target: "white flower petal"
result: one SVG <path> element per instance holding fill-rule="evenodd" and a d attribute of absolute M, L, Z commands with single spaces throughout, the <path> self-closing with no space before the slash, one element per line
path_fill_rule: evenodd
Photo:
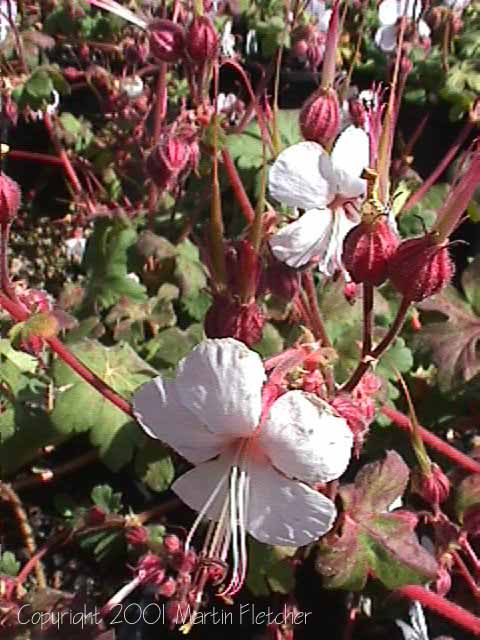
<path fill-rule="evenodd" d="M 328 208 L 323 209 L 312 209 L 308 211 L 297 220 L 287 225 L 270 238 L 269 243 L 272 252 L 277 259 L 293 268 L 299 268 L 307 264 L 316 256 L 323 256 L 326 250 L 331 233 L 333 218 L 332 212 Z"/>
<path fill-rule="evenodd" d="M 378 47 L 385 53 L 390 53 L 396 50 L 397 44 L 397 27 L 393 25 L 389 26 L 380 27 L 377 31 L 375 35 L 375 42 Z"/>
<path fill-rule="evenodd" d="M 369 166 L 369 138 L 366 132 L 361 128 L 351 125 L 346 128 L 338 138 L 333 148 L 331 157 L 334 166 L 337 170 L 337 180 L 339 176 L 338 170 L 342 171 L 338 188 L 340 194 L 345 195 L 345 190 L 349 191 L 348 198 L 352 192 L 358 195 L 363 194 L 365 189 L 365 180 L 357 180 L 350 185 L 352 178 L 359 178 L 363 170 Z M 347 184 L 344 184 L 346 173 L 348 177 Z"/>
<path fill-rule="evenodd" d="M 319 28 L 321 32 L 327 33 L 329 28 L 329 25 L 332 13 L 332 9 L 327 9 L 323 14 L 320 20 L 319 21 Z"/>
<path fill-rule="evenodd" d="M 225 437 L 209 432 L 206 427 L 201 424 L 198 418 L 181 404 L 176 391 L 174 382 L 164 381 L 160 376 L 142 386 L 133 396 L 134 415 L 148 435 L 166 443 L 192 463 L 198 463 L 216 456 L 225 445 Z"/>
<path fill-rule="evenodd" d="M 343 243 L 345 237 L 352 227 L 356 225 L 360 220 L 352 220 L 347 216 L 342 208 L 338 208 L 333 215 L 331 229 L 325 247 L 322 259 L 318 262 L 318 268 L 321 273 L 328 277 L 332 276 L 338 271 L 343 271 L 345 280 L 349 282 L 349 277 L 342 263 Z"/>
<path fill-rule="evenodd" d="M 219 490 L 217 495 L 207 509 L 205 515 L 207 519 L 219 520 L 221 509 L 229 489 L 228 477 L 233 460 L 233 456 L 231 451 L 227 451 L 216 459 L 201 464 L 187 472 L 175 481 L 171 488 L 180 498 L 184 502 L 192 509 L 197 512 L 201 511 L 218 486 L 223 482 L 223 486 Z"/>
<path fill-rule="evenodd" d="M 322 146 L 314 142 L 306 141 L 289 147 L 280 153 L 269 172 L 269 192 L 277 201 L 290 206 L 308 209 L 325 206 L 332 200 L 334 193 L 332 187 L 320 172 L 320 164 L 322 158 L 328 157 Z"/>
<path fill-rule="evenodd" d="M 175 384 L 178 395 L 183 406 L 195 414 L 201 423 L 207 425 L 210 431 L 235 437 L 243 436 L 248 437 L 257 427 L 261 413 L 261 392 L 265 377 L 265 371 L 260 356 L 246 347 L 243 343 L 231 338 L 205 340 L 194 348 L 192 352 L 179 364 Z"/>
<path fill-rule="evenodd" d="M 347 467 L 350 460 L 353 441 L 353 435 L 344 419 L 335 415 L 331 408 L 323 401 L 316 396 L 299 391 L 289 391 L 276 400 L 272 406 L 269 415 L 258 436 L 260 445 L 275 467 L 290 478 L 298 479 L 309 483 L 328 482 L 341 476 Z"/>
<path fill-rule="evenodd" d="M 389 26 L 395 24 L 400 17 L 405 16 L 411 19 L 416 20 L 420 15 L 423 8 L 420 0 L 384 0 L 379 6 L 378 14 L 379 20 L 382 26 Z"/>
<path fill-rule="evenodd" d="M 425 39 L 430 38 L 431 32 L 430 28 L 427 23 L 423 20 L 419 20 L 418 23 L 418 33 L 420 37 Z"/>
<path fill-rule="evenodd" d="M 247 513 L 247 530 L 258 541 L 272 545 L 295 546 L 302 546 L 313 542 L 330 530 L 336 518 L 336 508 L 331 500 L 302 483 L 288 479 L 262 460 L 259 455 L 248 461 L 248 474 L 250 482 L 250 492 Z"/>

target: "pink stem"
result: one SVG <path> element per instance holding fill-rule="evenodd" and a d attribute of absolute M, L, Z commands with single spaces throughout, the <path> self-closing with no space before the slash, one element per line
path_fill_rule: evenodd
<path fill-rule="evenodd" d="M 19 150 L 10 150 L 8 154 L 8 159 L 11 160 L 29 161 L 38 162 L 42 164 L 48 164 L 63 167 L 64 164 L 61 158 L 55 156 L 44 154 L 32 152 L 23 151 Z"/>
<path fill-rule="evenodd" d="M 222 157 L 225 169 L 236 198 L 248 223 L 252 224 L 255 217 L 255 212 L 251 204 L 232 158 L 228 150 L 225 147 L 222 151 Z"/>
<path fill-rule="evenodd" d="M 480 590 L 475 581 L 473 577 L 470 573 L 466 565 L 463 560 L 460 556 L 458 552 L 453 550 L 451 553 L 454 561 L 460 573 L 464 579 L 468 586 L 473 596 L 476 600 L 480 600 Z"/>
<path fill-rule="evenodd" d="M 480 618 L 476 617 L 469 611 L 453 603 L 421 586 L 413 585 L 408 585 L 397 589 L 396 588 L 395 593 L 410 600 L 420 602 L 421 605 L 429 609 L 440 616 L 470 632 L 476 637 L 480 637 Z"/>
<path fill-rule="evenodd" d="M 152 139 L 153 147 L 158 143 L 166 113 L 167 105 L 167 71 L 168 67 L 167 63 L 160 63 L 157 80 L 155 104 L 154 119 L 154 125 Z M 158 198 L 158 190 L 154 183 L 150 184 L 149 194 L 148 209 L 150 216 L 150 224 L 153 225 L 153 218 Z"/>
<path fill-rule="evenodd" d="M 56 133 L 49 113 L 44 112 L 44 123 L 58 156 L 62 163 L 67 178 L 70 183 L 75 194 L 79 196 L 82 192 L 82 187 L 77 175 L 65 150 L 61 144 Z"/>
<path fill-rule="evenodd" d="M 133 412 L 130 404 L 110 387 L 93 372 L 80 362 L 62 343 L 58 338 L 52 338 L 46 340 L 51 349 L 69 366 L 82 378 L 108 400 L 127 415 L 133 418 Z M 13 302 L 2 292 L 0 292 L 0 305 L 18 322 L 22 322 L 28 319 L 29 315 L 18 305 Z"/>
<path fill-rule="evenodd" d="M 449 459 L 454 463 L 470 473 L 480 473 L 480 464 L 470 457 L 450 445 L 440 438 L 421 426 L 419 426 L 419 433 L 424 443 Z M 413 430 L 413 426 L 409 418 L 400 412 L 386 405 L 381 408 L 381 412 L 399 427 L 410 432 Z"/>
<path fill-rule="evenodd" d="M 473 124 L 470 120 L 464 125 L 457 138 L 452 145 L 449 150 L 440 162 L 435 169 L 423 183 L 421 187 L 413 194 L 410 197 L 402 209 L 402 213 L 405 213 L 412 209 L 425 195 L 440 176 L 447 168 L 451 163 L 461 147 L 470 134 L 473 128 Z"/>

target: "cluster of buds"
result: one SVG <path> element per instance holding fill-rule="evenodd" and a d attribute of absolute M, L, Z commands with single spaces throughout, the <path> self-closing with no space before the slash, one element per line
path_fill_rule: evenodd
<path fill-rule="evenodd" d="M 198 161 L 198 144 L 194 136 L 191 131 L 186 132 L 174 128 L 166 132 L 147 158 L 146 166 L 148 174 L 160 191 L 171 190 L 182 180 L 186 177 L 191 170 L 195 168 Z"/>
<path fill-rule="evenodd" d="M 219 36 L 211 20 L 205 16 L 199 16 L 194 18 L 191 23 L 186 29 L 170 20 L 164 19 L 155 20 L 149 25 L 150 39 L 149 37 L 150 51 L 155 59 L 162 62 L 175 63 L 185 60 L 197 67 L 201 67 L 212 62 L 217 56 L 219 45 Z"/>
<path fill-rule="evenodd" d="M 205 317 L 205 332 L 208 337 L 213 338 L 233 337 L 244 342 L 248 347 L 260 341 L 266 319 L 262 310 L 256 301 L 254 295 L 260 284 L 261 265 L 257 254 L 249 241 L 244 240 L 237 243 L 230 243 L 225 253 L 226 280 L 226 291 L 221 291 L 214 294 L 213 302 Z"/>
<path fill-rule="evenodd" d="M 321 65 L 324 57 L 326 40 L 326 35 L 314 25 L 300 26 L 292 32 L 292 53 L 299 61 L 304 62 L 310 69 L 315 70 Z"/>

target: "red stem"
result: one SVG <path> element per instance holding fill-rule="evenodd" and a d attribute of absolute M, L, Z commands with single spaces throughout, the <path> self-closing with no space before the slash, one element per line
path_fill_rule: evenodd
<path fill-rule="evenodd" d="M 421 187 L 413 194 L 410 197 L 402 209 L 402 214 L 407 212 L 421 200 L 440 176 L 447 168 L 451 163 L 461 147 L 470 134 L 474 125 L 469 119 L 460 132 L 457 138 L 452 145 L 449 150 L 434 170 L 423 183 Z"/>
<path fill-rule="evenodd" d="M 222 158 L 232 189 L 246 219 L 249 224 L 253 223 L 255 216 L 255 212 L 251 204 L 232 158 L 228 150 L 223 148 L 222 153 Z"/>
<path fill-rule="evenodd" d="M 469 611 L 432 592 L 421 586 L 413 585 L 408 585 L 397 589 L 396 588 L 395 593 L 412 601 L 416 600 L 423 606 L 429 609 L 438 615 L 472 633 L 475 637 L 480 637 L 480 618 L 476 617 Z"/>
<path fill-rule="evenodd" d="M 57 154 L 62 163 L 66 175 L 70 183 L 75 194 L 79 196 L 82 192 L 82 186 L 66 152 L 61 143 L 56 133 L 49 113 L 45 111 L 44 114 L 44 123 Z"/>
<path fill-rule="evenodd" d="M 154 147 L 158 143 L 162 129 L 162 125 L 165 118 L 167 105 L 167 71 L 168 67 L 167 63 L 161 63 L 159 66 L 156 89 L 155 107 L 154 116 L 154 125 L 152 137 L 152 143 Z M 153 218 L 158 198 L 158 189 L 152 181 L 149 191 L 148 209 L 150 216 L 150 224 L 153 225 Z"/>
<path fill-rule="evenodd" d="M 38 162 L 42 164 L 48 164 L 63 167 L 63 162 L 61 158 L 55 156 L 44 154 L 32 152 L 23 151 L 19 150 L 10 150 L 8 154 L 8 159 L 10 160 L 29 161 Z"/>
<path fill-rule="evenodd" d="M 453 550 L 451 553 L 454 561 L 460 573 L 464 579 L 468 586 L 472 594 L 476 600 L 480 600 L 480 590 L 475 581 L 473 577 L 470 573 L 466 565 L 461 557 L 457 551 Z"/>
<path fill-rule="evenodd" d="M 454 463 L 470 473 L 480 473 L 480 464 L 470 457 L 450 445 L 446 442 L 423 427 L 419 425 L 418 429 L 421 437 L 424 443 L 449 459 Z M 400 412 L 386 405 L 381 408 L 381 412 L 400 428 L 410 432 L 413 430 L 413 426 L 409 418 Z"/>
<path fill-rule="evenodd" d="M 62 343 L 57 337 L 45 340 L 52 350 L 85 381 L 93 387 L 108 400 L 127 415 L 133 418 L 133 413 L 130 403 L 119 395 L 108 385 L 78 360 Z M 2 292 L 0 292 L 0 305 L 18 322 L 22 322 L 28 319 L 29 315 L 18 305 L 13 302 Z"/>
<path fill-rule="evenodd" d="M 305 272 L 302 279 L 304 288 L 307 295 L 310 310 L 310 314 L 314 330 L 317 338 L 321 340 L 323 346 L 326 347 L 331 348 L 332 346 L 325 329 L 318 302 L 317 294 L 312 273 L 310 272 Z"/>

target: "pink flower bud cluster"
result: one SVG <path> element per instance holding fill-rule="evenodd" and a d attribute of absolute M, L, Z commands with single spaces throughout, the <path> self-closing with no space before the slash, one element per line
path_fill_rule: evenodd
<path fill-rule="evenodd" d="M 219 46 L 219 36 L 211 20 L 205 16 L 200 16 L 193 19 L 190 25 L 186 28 L 170 20 L 160 19 L 154 21 L 149 25 L 150 37 L 149 41 L 151 54 L 160 62 L 175 63 L 184 61 L 198 67 L 211 63 L 217 57 Z"/>

